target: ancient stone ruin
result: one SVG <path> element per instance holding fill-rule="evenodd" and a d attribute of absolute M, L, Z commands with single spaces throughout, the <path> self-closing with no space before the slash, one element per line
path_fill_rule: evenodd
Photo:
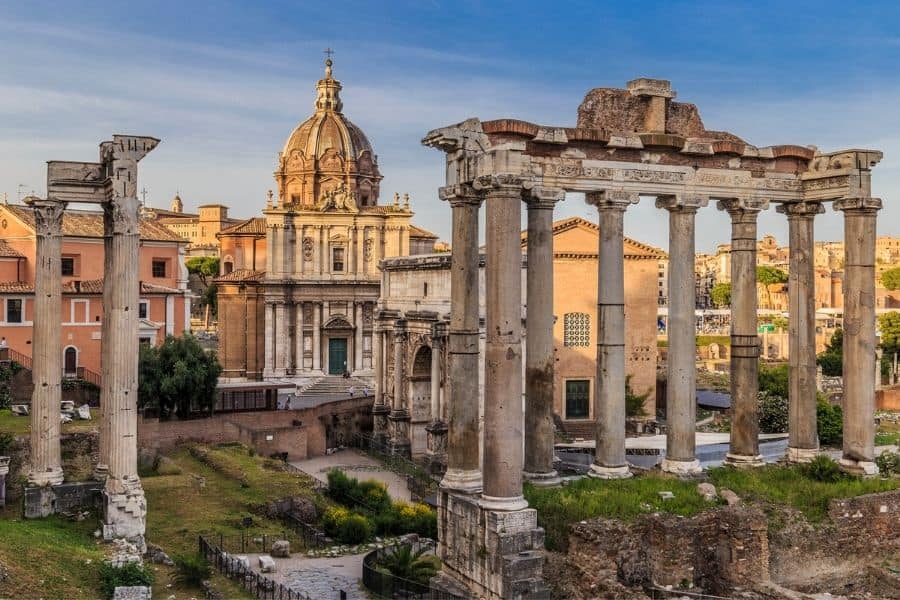
<path fill-rule="evenodd" d="M 871 169 L 882 159 L 881 151 L 856 149 L 825 153 L 808 146 L 787 145 L 756 147 L 730 133 L 706 130 L 695 105 L 676 102 L 669 81 L 642 78 L 629 82 L 626 89 L 590 90 L 579 108 L 576 127 L 550 127 L 512 119 L 485 121 L 474 118 L 429 132 L 422 143 L 446 153 L 446 184 L 439 193 L 452 209 L 452 297 L 448 349 L 448 464 L 439 495 L 439 554 L 444 563 L 445 586 L 490 598 L 522 597 L 541 592 L 543 534 L 522 493 L 523 478 L 548 485 L 557 481 L 553 467 L 552 212 L 566 192 L 584 192 L 588 203 L 597 207 L 600 228 L 595 459 L 589 475 L 602 478 L 630 477 L 625 454 L 625 326 L 622 246 L 624 212 L 642 196 L 655 198 L 656 206 L 668 212 L 670 234 L 668 434 L 664 471 L 687 475 L 701 469 L 695 453 L 694 280 L 695 214 L 712 200 L 730 216 L 732 233 L 731 386 L 734 417 L 727 463 L 739 467 L 760 466 L 757 408 L 759 342 L 757 337 L 756 248 L 758 214 L 773 204 L 788 218 L 790 233 L 790 347 L 790 436 L 787 460 L 808 461 L 817 453 L 812 245 L 814 217 L 829 203 L 845 215 L 844 352 L 845 386 L 843 468 L 852 473 L 873 475 L 875 335 L 874 301 L 875 223 L 881 200 L 870 196 Z M 486 203 L 486 350 L 481 357 L 478 342 L 478 212 Z M 528 208 L 527 323 L 528 353 L 523 386 L 519 228 L 522 201 Z M 479 433 L 480 410 L 478 362 L 484 360 L 484 438 Z M 376 419 L 395 415 L 383 404 Z"/>
<path fill-rule="evenodd" d="M 100 143 L 100 161 L 96 163 L 48 161 L 47 199 L 32 197 L 26 200 L 34 208 L 38 272 L 36 276 L 33 357 L 34 390 L 31 417 L 31 462 L 27 473 L 28 484 L 40 493 L 30 495 L 46 508 L 40 514 L 53 512 L 55 491 L 63 481 L 60 446 L 61 346 L 59 320 L 62 286 L 61 263 L 62 216 L 69 202 L 100 204 L 104 213 L 104 282 L 101 363 L 102 378 L 101 395 L 100 458 L 95 471 L 95 478 L 103 482 L 103 535 L 105 539 L 126 538 L 144 550 L 146 503 L 137 468 L 138 305 L 139 202 L 137 196 L 137 163 L 158 145 L 159 140 L 151 137 L 114 135 L 112 140 Z"/>

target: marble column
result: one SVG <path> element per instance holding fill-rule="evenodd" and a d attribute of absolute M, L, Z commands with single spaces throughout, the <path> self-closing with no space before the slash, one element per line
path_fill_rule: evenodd
<path fill-rule="evenodd" d="M 45 486 L 63 483 L 63 473 L 61 465 L 60 430 L 61 377 L 62 373 L 61 356 L 62 351 L 59 318 L 61 311 L 62 278 L 61 271 L 61 228 L 65 203 L 55 200 L 30 197 L 26 200 L 34 211 L 36 238 L 36 263 L 33 326 L 33 379 L 34 387 L 31 406 L 31 430 L 30 443 L 31 455 L 27 476 L 28 485 Z"/>
<path fill-rule="evenodd" d="M 294 369 L 294 373 L 299 375 L 304 369 L 304 354 L 303 313 L 304 305 L 302 301 L 295 304 L 295 333 Z"/>
<path fill-rule="evenodd" d="M 383 444 L 388 436 L 388 425 L 387 416 L 391 408 L 384 402 L 385 388 L 385 355 L 383 346 L 385 334 L 381 329 L 382 324 L 378 323 L 373 333 L 373 345 L 375 380 L 373 415 L 373 433 L 376 443 Z"/>
<path fill-rule="evenodd" d="M 666 456 L 661 465 L 663 471 L 684 475 L 696 474 L 702 471 L 696 452 L 695 430 L 696 422 L 696 338 L 694 313 L 696 300 L 694 280 L 695 246 L 695 217 L 699 208 L 707 205 L 709 198 L 689 195 L 659 197 L 656 201 L 656 206 L 669 211 L 668 325 L 668 362 L 666 408 L 667 433 L 666 440 Z"/>
<path fill-rule="evenodd" d="M 285 374 L 285 368 L 288 360 L 289 342 L 286 338 L 288 332 L 286 327 L 285 310 L 285 304 L 281 301 L 275 304 L 275 315 L 273 337 L 275 359 L 274 370 L 275 376 L 283 377 Z"/>
<path fill-rule="evenodd" d="M 817 385 L 816 343 L 815 334 L 814 233 L 814 216 L 824 212 L 824 206 L 811 201 L 779 205 L 776 210 L 787 216 L 789 228 L 789 278 L 788 282 L 789 310 L 788 322 L 789 344 L 789 440 L 786 457 L 789 462 L 810 462 L 818 452 L 816 401 Z"/>
<path fill-rule="evenodd" d="M 465 185 L 440 187 L 439 194 L 442 199 L 448 201 L 452 208 L 451 285 L 451 314 L 448 341 L 448 379 L 452 382 L 448 404 L 448 447 L 447 470 L 441 482 L 443 488 L 457 492 L 473 494 L 482 491 L 482 475 L 480 467 L 480 437 L 479 426 L 480 414 L 479 367 L 479 211 L 482 200 L 472 187 Z"/>
<path fill-rule="evenodd" d="M 528 215 L 526 304 L 527 309 L 526 324 L 525 388 L 524 477 L 535 485 L 544 486 L 556 485 L 561 481 L 553 467 L 555 438 L 554 411 L 554 372 L 555 360 L 553 330 L 554 323 L 553 210 L 556 203 L 564 199 L 564 189 L 534 188 L 526 196 Z"/>
<path fill-rule="evenodd" d="M 363 302 L 355 302 L 354 318 L 355 322 L 354 359 L 354 369 L 357 374 L 363 370 Z"/>
<path fill-rule="evenodd" d="M 624 302 L 624 213 L 628 206 L 639 201 L 636 193 L 620 191 L 604 191 L 586 194 L 586 201 L 597 207 L 599 216 L 598 307 L 596 324 L 597 338 L 597 363 L 594 410 L 596 422 L 596 442 L 595 459 L 588 472 L 589 476 L 607 479 L 626 478 L 632 475 L 628 466 L 625 453 L 625 325 Z"/>
<path fill-rule="evenodd" d="M 410 417 L 407 388 L 407 355 L 406 348 L 409 334 L 406 319 L 397 319 L 394 328 L 394 344 L 393 357 L 394 361 L 393 378 L 393 387 L 394 391 L 392 408 L 388 418 L 390 424 L 391 436 L 391 454 L 409 457 L 411 453 L 411 447 L 409 435 Z"/>
<path fill-rule="evenodd" d="M 272 377 L 274 373 L 275 363 L 275 356 L 274 349 L 275 341 L 274 337 L 275 317 L 275 312 L 274 305 L 269 302 L 265 302 L 264 327 L 264 338 L 265 342 L 264 349 L 264 377 Z"/>
<path fill-rule="evenodd" d="M 321 303 L 313 303 L 313 320 L 312 343 L 312 360 L 313 364 L 312 369 L 318 372 L 322 371 L 321 362 L 321 337 L 322 315 L 322 307 Z"/>
<path fill-rule="evenodd" d="M 108 346 L 108 359 L 110 363 L 104 383 L 109 391 L 104 417 L 108 425 L 109 465 L 104 490 L 106 502 L 103 523 L 103 535 L 105 539 L 128 538 L 143 546 L 146 512 L 146 502 L 137 470 L 137 411 L 138 389 L 138 319 L 139 287 L 138 273 L 140 238 L 139 201 L 134 193 L 115 197 L 103 206 L 107 232 L 111 231 L 111 252 L 104 275 L 104 286 L 109 287 L 109 293 L 104 296 L 103 315 L 109 326 L 103 344 Z M 113 172 L 122 172 L 114 168 Z"/>
<path fill-rule="evenodd" d="M 483 486 L 481 505 L 488 510 L 512 511 L 527 508 L 522 492 L 524 458 L 523 443 L 523 429 L 524 419 L 522 369 L 522 304 L 521 273 L 522 263 L 520 226 L 521 218 L 522 183 L 520 178 L 504 174 L 479 177 L 474 184 L 486 195 L 486 259 L 485 263 L 486 301 L 486 337 L 485 350 Z"/>
<path fill-rule="evenodd" d="M 719 208 L 728 212 L 731 219 L 732 238 L 731 245 L 731 344 L 730 373 L 732 424 L 729 449 L 724 463 L 736 467 L 749 467 L 762 466 L 764 462 L 759 452 L 758 393 L 758 365 L 760 349 L 757 327 L 757 219 L 760 211 L 768 207 L 768 200 L 754 198 L 721 200 L 718 204 Z"/>
<path fill-rule="evenodd" d="M 883 207 L 880 198 L 863 197 L 838 200 L 834 204 L 834 210 L 843 211 L 845 233 L 843 345 L 843 457 L 838 461 L 844 471 L 860 475 L 875 475 L 879 471 L 874 462 L 874 425 L 876 354 L 875 273 L 876 212 Z"/>
<path fill-rule="evenodd" d="M 432 325 L 431 370 L 431 390 L 431 422 L 426 426 L 427 438 L 427 461 L 430 472 L 434 474 L 443 473 L 446 467 L 447 425 L 443 420 L 441 402 L 443 349 L 447 332 L 446 324 L 441 321 Z"/>

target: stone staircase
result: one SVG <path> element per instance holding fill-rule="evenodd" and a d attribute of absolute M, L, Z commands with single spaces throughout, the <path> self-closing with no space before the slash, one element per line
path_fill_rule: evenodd
<path fill-rule="evenodd" d="M 319 378 L 302 390 L 299 395 L 300 400 L 314 400 L 318 402 L 333 400 L 339 400 L 353 397 L 370 396 L 374 393 L 372 382 L 362 378 L 353 377 L 347 378 L 337 375 L 332 375 Z"/>

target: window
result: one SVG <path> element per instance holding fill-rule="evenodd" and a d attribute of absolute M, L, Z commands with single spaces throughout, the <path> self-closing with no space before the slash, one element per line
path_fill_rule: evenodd
<path fill-rule="evenodd" d="M 345 249 L 342 247 L 336 247 L 332 249 L 332 271 L 337 272 L 344 272 L 344 253 Z"/>
<path fill-rule="evenodd" d="M 564 315 L 564 346 L 569 347 L 588 347 L 590 344 L 590 316 L 586 313 L 568 313 Z"/>
<path fill-rule="evenodd" d="M 61 258 L 61 272 L 62 276 L 75 276 L 75 257 L 67 257 L 65 256 Z"/>
<path fill-rule="evenodd" d="M 154 259 L 152 262 L 152 276 L 155 278 L 162 278 L 166 277 L 166 260 L 160 260 Z"/>
<path fill-rule="evenodd" d="M 139 339 L 139 343 L 142 345 L 148 346 L 152 346 L 152 338 L 148 337 L 141 336 Z"/>
<path fill-rule="evenodd" d="M 589 419 L 590 384 L 589 380 L 567 380 L 565 383 L 565 401 L 566 419 Z"/>
<path fill-rule="evenodd" d="M 233 272 L 233 264 L 231 261 L 227 261 L 225 262 L 224 263 L 223 270 L 223 274 L 226 275 L 232 272 Z"/>
<path fill-rule="evenodd" d="M 86 299 L 72 299 L 70 302 L 70 323 L 89 323 L 89 316 L 90 300 Z"/>
<path fill-rule="evenodd" d="M 140 300 L 138 310 L 138 317 L 141 319 L 149 319 L 149 300 Z"/>
<path fill-rule="evenodd" d="M 23 323 L 23 301 L 20 299 L 7 299 L 6 304 L 6 323 Z"/>
<path fill-rule="evenodd" d="M 423 287 L 423 296 L 426 297 L 427 297 L 428 293 L 428 283 L 426 282 L 424 282 Z"/>

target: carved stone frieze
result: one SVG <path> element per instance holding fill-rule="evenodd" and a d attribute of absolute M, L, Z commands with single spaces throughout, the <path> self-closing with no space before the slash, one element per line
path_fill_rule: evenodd
<path fill-rule="evenodd" d="M 302 245 L 304 261 L 311 261 L 313 256 L 313 252 L 314 244 L 312 238 L 307 236 L 303 238 Z"/>

